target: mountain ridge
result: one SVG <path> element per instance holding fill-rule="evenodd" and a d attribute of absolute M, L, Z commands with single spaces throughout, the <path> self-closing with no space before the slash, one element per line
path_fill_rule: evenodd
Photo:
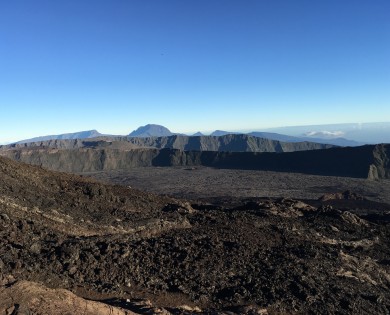
<path fill-rule="evenodd" d="M 97 147 L 101 148 L 114 145 L 118 149 L 147 148 L 153 148 L 162 149 L 166 148 L 187 151 L 221 151 L 244 152 L 287 152 L 318 149 L 324 149 L 334 147 L 333 145 L 324 144 L 320 144 L 312 142 L 284 142 L 241 134 L 230 134 L 223 136 L 193 136 L 175 135 L 164 137 L 129 137 L 121 136 L 115 137 L 104 136 L 91 139 L 52 140 L 24 143 L 19 143 L 8 145 L 0 146 L 0 151 L 5 151 L 10 149 L 36 147 L 41 148 L 65 149 L 88 147 Z"/>
<path fill-rule="evenodd" d="M 353 135 L 363 133 L 353 124 L 342 124 L 338 125 L 322 125 L 273 128 L 262 131 L 240 132 L 233 132 L 221 130 L 216 130 L 209 135 L 212 136 L 223 136 L 229 134 L 244 134 L 252 136 L 287 142 L 302 142 L 306 141 L 341 146 L 357 146 L 366 144 L 385 143 L 390 142 L 390 138 L 386 141 L 360 141 L 356 139 L 350 139 L 349 136 L 353 137 Z M 116 137 L 116 135 L 102 134 L 96 130 L 87 130 L 78 132 L 54 135 L 41 136 L 19 141 L 15 143 L 25 143 L 58 139 L 80 139 L 93 138 L 105 136 L 112 137 Z M 127 135 L 131 137 L 139 137 L 143 138 L 150 137 L 167 137 L 175 135 L 179 135 L 188 136 L 182 133 L 176 133 L 172 132 L 167 128 L 161 125 L 155 124 L 149 124 L 139 127 Z M 381 130 L 386 133 L 387 127 L 390 133 L 390 123 L 375 123 L 371 124 L 362 124 L 363 131 L 365 125 L 376 127 L 377 134 Z M 204 135 L 203 133 L 199 132 L 189 136 L 195 137 Z M 381 140 L 385 140 L 389 137 L 382 134 L 381 138 L 375 137 Z M 346 132 L 342 131 L 343 126 L 350 129 Z M 276 130 L 285 131 L 287 133 L 281 133 Z M 298 131 L 288 131 L 297 129 Z"/>
<path fill-rule="evenodd" d="M 43 141 L 52 140 L 59 140 L 78 139 L 82 139 L 93 138 L 101 136 L 103 136 L 104 135 L 94 129 L 93 130 L 81 131 L 79 132 L 69 133 L 54 135 L 41 136 L 23 140 L 16 142 L 17 143 L 27 143 Z"/>
<path fill-rule="evenodd" d="M 174 135 L 167 137 L 145 137 L 141 138 L 137 137 L 129 137 L 128 141 L 140 147 L 152 147 L 160 149 L 166 148 L 183 150 L 184 151 L 220 151 L 243 152 L 287 152 L 304 150 L 321 149 L 330 148 L 334 145 L 324 144 L 320 144 L 312 142 L 283 142 L 275 140 L 257 137 L 244 134 L 228 134 L 221 136 L 196 136 L 198 137 L 179 135 Z"/>

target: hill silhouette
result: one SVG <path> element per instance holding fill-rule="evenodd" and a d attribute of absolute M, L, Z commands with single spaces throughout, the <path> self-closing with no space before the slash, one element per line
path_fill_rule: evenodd
<path fill-rule="evenodd" d="M 89 130 L 87 131 L 83 131 L 74 133 L 70 133 L 55 135 L 42 136 L 24 140 L 17 142 L 18 143 L 25 143 L 38 142 L 51 140 L 55 140 L 76 139 L 80 139 L 93 138 L 98 137 L 103 135 L 96 130 Z"/>
<path fill-rule="evenodd" d="M 155 137 L 153 136 L 159 137 L 172 136 L 173 134 L 169 129 L 163 126 L 154 124 L 148 124 L 140 127 L 129 134 L 130 137 Z"/>

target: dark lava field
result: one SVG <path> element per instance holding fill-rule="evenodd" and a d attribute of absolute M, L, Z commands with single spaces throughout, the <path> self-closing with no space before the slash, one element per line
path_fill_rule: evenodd
<path fill-rule="evenodd" d="M 197 166 L 195 167 L 139 167 L 128 170 L 112 170 L 96 172 L 80 173 L 108 183 L 118 184 L 133 187 L 145 191 L 187 199 L 196 199 L 233 196 L 237 198 L 246 197 L 265 197 L 311 199 L 316 199 L 325 194 L 350 190 L 365 196 L 369 199 L 390 204 L 390 179 L 370 180 L 359 178 L 314 175 L 298 173 L 254 170 L 224 169 Z"/>
<path fill-rule="evenodd" d="M 50 171 L 0 157 L 0 314 L 13 314 L 390 314 L 390 209 L 388 180 L 372 181 L 366 180 L 254 171 L 216 170 L 205 168 L 141 168 L 127 173 L 117 172 L 91 174 L 107 182 L 97 182 L 85 174 L 80 176 Z"/>

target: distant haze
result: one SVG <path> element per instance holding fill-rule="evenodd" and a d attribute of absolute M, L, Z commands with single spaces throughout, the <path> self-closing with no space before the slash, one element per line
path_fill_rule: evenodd
<path fill-rule="evenodd" d="M 346 139 L 367 143 L 390 143 L 390 122 L 384 122 L 380 123 L 369 123 L 339 124 L 323 125 L 301 126 L 297 126 L 274 128 L 268 129 L 275 132 L 288 134 L 294 136 L 300 136 L 317 137 L 330 139 L 339 137 L 348 138 Z"/>

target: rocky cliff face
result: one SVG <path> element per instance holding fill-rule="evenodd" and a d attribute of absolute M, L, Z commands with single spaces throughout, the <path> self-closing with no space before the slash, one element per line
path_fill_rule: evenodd
<path fill-rule="evenodd" d="M 287 172 L 295 172 L 311 174 L 375 179 L 390 178 L 389 150 L 390 145 L 368 145 L 359 147 L 347 148 L 335 148 L 324 150 L 317 150 L 281 153 L 235 152 L 195 151 L 185 151 L 174 149 L 156 149 L 152 148 L 126 149 L 116 149 L 109 146 L 105 147 L 87 147 L 68 149 L 37 148 L 31 147 L 0 150 L 0 154 L 15 160 L 44 167 L 49 169 L 70 172 L 90 172 L 106 170 L 129 169 L 136 167 L 153 166 L 204 166 L 221 168 L 263 170 Z"/>
<path fill-rule="evenodd" d="M 263 170 L 289 172 L 296 172 L 321 175 L 334 176 L 339 176 L 374 179 L 372 180 L 390 178 L 390 165 L 389 161 L 390 153 L 390 145 L 380 144 L 382 145 L 370 145 L 358 147 L 342 148 L 281 153 L 234 152 L 185 152 L 177 150 L 161 150 L 154 160 L 155 164 L 167 166 L 178 165 L 201 165 L 221 168 L 244 169 Z"/>
<path fill-rule="evenodd" d="M 176 149 L 186 151 L 210 151 L 233 152 L 289 152 L 307 150 L 324 149 L 334 147 L 332 145 L 309 142 L 303 142 L 289 143 L 241 134 L 230 134 L 222 136 L 200 136 L 194 137 L 178 135 L 167 137 L 127 138 L 129 142 L 139 146 L 153 147 L 161 149 L 164 148 Z"/>
<path fill-rule="evenodd" d="M 374 163 L 370 164 L 368 178 L 372 179 L 381 178 L 390 178 L 390 145 L 380 144 L 381 145 L 376 145 L 373 151 L 373 162 Z"/>
<path fill-rule="evenodd" d="M 288 152 L 309 150 L 324 149 L 335 147 L 327 144 L 322 144 L 311 142 L 284 142 L 240 134 L 230 134 L 223 136 L 190 136 L 176 135 L 160 137 L 124 137 L 120 136 L 116 137 L 100 137 L 93 139 L 55 140 L 50 140 L 25 143 L 20 143 L 4 146 L 1 150 L 20 148 L 44 148 L 67 149 L 98 147 L 124 149 L 130 149 L 138 147 L 143 147 L 163 149 L 166 148 L 187 151 L 210 151 L 233 152 Z"/>
<path fill-rule="evenodd" d="M 152 166 L 153 159 L 159 154 L 159 150 L 155 149 L 118 150 L 112 149 L 104 149 L 83 148 L 79 149 L 18 149 L 1 152 L 0 154 L 14 160 L 30 164 L 41 166 L 48 169 L 76 173 L 118 169 L 130 169 L 134 167 Z"/>

